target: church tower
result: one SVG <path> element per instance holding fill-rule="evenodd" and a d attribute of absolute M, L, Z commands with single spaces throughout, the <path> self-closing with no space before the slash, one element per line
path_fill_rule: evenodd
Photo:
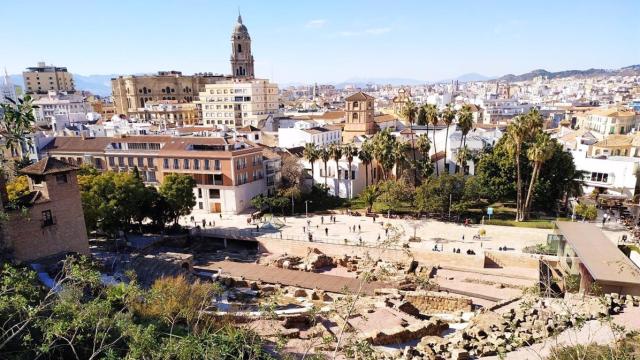
<path fill-rule="evenodd" d="M 232 47 L 232 52 L 230 60 L 232 69 L 232 76 L 240 78 L 252 78 L 255 76 L 254 71 L 254 60 L 251 51 L 251 40 L 246 26 L 242 22 L 241 14 L 239 14 L 231 39 Z"/>

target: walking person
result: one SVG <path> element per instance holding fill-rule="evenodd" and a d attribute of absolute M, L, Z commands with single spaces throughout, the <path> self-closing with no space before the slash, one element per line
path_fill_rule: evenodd
<path fill-rule="evenodd" d="M 325 235 L 328 236 L 328 229 L 329 228 L 325 227 Z"/>
<path fill-rule="evenodd" d="M 358 231 L 360 234 L 361 231 L 361 227 L 359 223 L 358 225 Z"/>
<path fill-rule="evenodd" d="M 324 218 L 325 217 L 321 216 L 321 224 L 324 224 Z"/>

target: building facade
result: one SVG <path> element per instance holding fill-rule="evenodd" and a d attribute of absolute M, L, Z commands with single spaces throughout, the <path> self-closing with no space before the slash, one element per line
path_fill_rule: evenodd
<path fill-rule="evenodd" d="M 167 174 L 173 173 L 186 174 L 194 178 L 197 184 L 194 193 L 197 202 L 194 210 L 209 213 L 237 214 L 249 207 L 251 198 L 266 192 L 265 175 L 264 149 L 241 138 L 232 139 L 221 137 L 191 137 L 151 136 L 129 136 L 88 138 L 76 137 L 56 137 L 41 151 L 73 164 L 91 164 L 101 171 L 131 171 L 137 167 L 145 183 L 152 185 L 159 185 Z M 271 167 L 271 175 L 277 169 Z M 279 178 L 279 174 L 271 179 Z"/>
<path fill-rule="evenodd" d="M 278 86 L 265 79 L 233 79 L 206 85 L 204 91 L 199 94 L 202 111 L 203 124 L 229 127 L 260 126 L 269 116 L 277 114 L 279 110 L 278 93 Z"/>
<path fill-rule="evenodd" d="M 612 135 L 620 135 L 630 133 L 633 129 L 637 130 L 639 118 L 634 111 L 629 109 L 617 108 L 608 108 L 606 109 L 595 109 L 587 113 L 581 124 L 581 128 L 585 128 L 590 130 L 602 138 Z"/>
<path fill-rule="evenodd" d="M 196 125 L 201 123 L 201 112 L 199 104 L 190 102 L 180 102 L 176 100 L 162 100 L 158 101 L 149 101 L 145 103 L 145 107 L 129 112 L 129 116 L 157 125 L 163 126 L 172 125 L 182 126 L 189 125 Z"/>
<path fill-rule="evenodd" d="M 51 126 L 54 131 L 58 131 L 63 129 L 68 125 L 76 123 L 85 123 L 88 121 L 87 114 L 94 112 L 91 105 L 82 95 L 62 93 L 54 91 L 49 91 L 47 95 L 32 102 L 38 107 L 34 109 L 37 124 Z"/>
<path fill-rule="evenodd" d="M 302 146 L 308 143 L 312 143 L 321 148 L 329 146 L 331 144 L 337 143 L 338 144 L 342 142 L 341 134 L 341 130 L 339 126 L 332 125 L 328 125 L 324 127 L 298 128 L 299 127 L 286 128 L 278 128 L 278 146 L 282 148 L 288 148 Z"/>
<path fill-rule="evenodd" d="M 198 93 L 204 90 L 204 86 L 228 78 L 222 75 L 209 73 L 189 75 L 184 75 L 178 71 L 161 71 L 154 75 L 140 75 L 121 76 L 111 79 L 112 91 L 112 95 L 116 113 L 131 116 L 138 113 L 139 109 L 144 108 L 147 102 L 174 101 L 181 103 L 187 103 L 192 102 L 198 99 Z"/>
<path fill-rule="evenodd" d="M 63 92 L 71 93 L 75 92 L 75 85 L 72 74 L 68 72 L 67 67 L 58 67 L 51 65 L 47 65 L 43 62 L 39 62 L 37 66 L 27 68 L 27 70 L 23 72 L 23 78 L 26 93 L 46 94 L 50 91 Z"/>
<path fill-rule="evenodd" d="M 77 167 L 53 158 L 48 157 L 22 169 L 21 173 L 28 176 L 29 188 L 30 192 L 15 201 L 27 211 L 26 215 L 20 210 L 8 210 L 9 219 L 3 227 L 3 236 L 15 259 L 19 261 L 29 261 L 52 256 L 62 256 L 70 253 L 89 254 L 89 247 L 80 194 L 76 176 Z"/>
<path fill-rule="evenodd" d="M 343 141 L 346 143 L 350 143 L 354 137 L 362 135 L 373 135 L 376 131 L 376 124 L 374 120 L 374 98 L 371 96 L 362 92 L 358 92 L 350 96 L 345 99 L 345 107 L 346 123 L 343 132 Z"/>

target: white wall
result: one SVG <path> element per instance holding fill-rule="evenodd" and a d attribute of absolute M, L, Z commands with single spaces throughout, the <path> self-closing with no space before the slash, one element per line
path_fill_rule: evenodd
<path fill-rule="evenodd" d="M 637 180 L 637 173 L 640 162 L 640 158 L 624 157 L 611 157 L 606 159 L 588 158 L 585 152 L 577 151 L 572 151 L 575 166 L 577 170 L 586 171 L 589 175 L 593 172 L 606 173 L 608 176 L 607 182 L 599 182 L 586 179 L 584 189 L 585 193 L 590 193 L 594 188 L 599 187 L 608 189 L 611 193 L 625 195 L 631 197 L 635 196 L 635 188 Z"/>

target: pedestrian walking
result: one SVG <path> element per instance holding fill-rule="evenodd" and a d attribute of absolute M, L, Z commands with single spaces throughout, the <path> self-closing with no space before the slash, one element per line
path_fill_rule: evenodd
<path fill-rule="evenodd" d="M 256 231 L 259 232 L 259 226 L 260 225 L 256 224 Z"/>
<path fill-rule="evenodd" d="M 306 231 L 306 227 L 303 226 L 303 233 L 307 232 Z"/>
<path fill-rule="evenodd" d="M 377 241 L 379 242 L 381 239 L 381 235 L 379 234 L 378 233 Z"/>
<path fill-rule="evenodd" d="M 328 236 L 328 229 L 329 228 L 325 227 L 325 235 Z"/>
<path fill-rule="evenodd" d="M 358 226 L 358 232 L 361 232 L 361 227 L 359 223 Z"/>
<path fill-rule="evenodd" d="M 202 227 L 205 228 L 206 228 L 206 220 L 204 219 L 202 219 Z"/>
<path fill-rule="evenodd" d="M 321 224 L 324 224 L 324 218 L 325 217 L 321 216 Z"/>
<path fill-rule="evenodd" d="M 386 228 L 385 230 L 385 234 L 388 238 L 388 228 Z"/>

